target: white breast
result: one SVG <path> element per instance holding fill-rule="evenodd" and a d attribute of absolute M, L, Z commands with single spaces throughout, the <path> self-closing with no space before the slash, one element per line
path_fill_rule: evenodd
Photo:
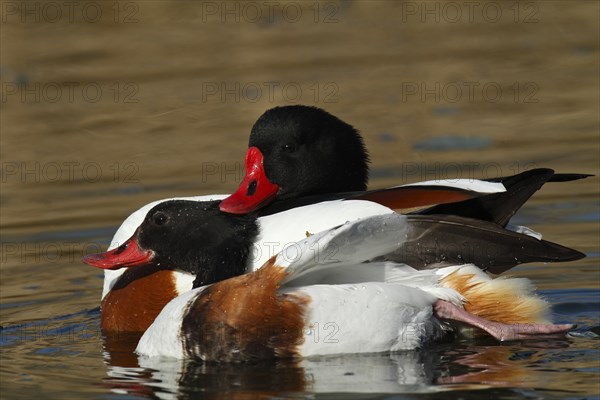
<path fill-rule="evenodd" d="M 180 332 L 183 319 L 188 310 L 190 305 L 206 287 L 201 287 L 187 292 L 170 301 L 163 309 L 141 338 L 135 351 L 141 355 L 153 357 L 162 356 L 176 358 L 185 358 L 182 340 Z"/>

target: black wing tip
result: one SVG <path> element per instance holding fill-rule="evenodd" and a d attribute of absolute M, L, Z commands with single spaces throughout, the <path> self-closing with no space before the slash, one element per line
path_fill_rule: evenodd
<path fill-rule="evenodd" d="M 571 249 L 572 253 L 573 251 L 573 256 L 569 259 L 565 261 L 574 261 L 586 258 L 587 256 L 586 254 L 581 252 L 574 249 Z"/>
<path fill-rule="evenodd" d="M 535 176 L 535 181 L 539 182 L 540 186 L 544 183 L 552 179 L 556 174 L 553 169 L 545 168 L 535 168 L 528 170 L 524 171 L 515 175 L 498 177 L 494 178 L 485 179 L 486 181 L 493 182 L 498 182 L 504 184 L 507 189 L 517 184 L 523 184 L 526 180 L 529 184 Z"/>
<path fill-rule="evenodd" d="M 509 184 L 522 181 L 533 176 L 537 176 L 540 181 L 545 182 L 563 182 L 579 180 L 594 176 L 593 174 L 575 173 L 556 173 L 553 169 L 547 168 L 534 168 L 515 175 L 492 178 L 485 180 L 492 182 L 499 182 Z"/>
<path fill-rule="evenodd" d="M 557 173 L 559 174 L 554 174 L 554 176 L 548 181 L 551 182 L 564 182 L 573 181 L 595 176 L 595 175 L 591 174 L 573 173 Z"/>
<path fill-rule="evenodd" d="M 541 240 L 544 244 L 547 252 L 544 257 L 549 262 L 567 262 L 579 260 L 584 258 L 588 255 L 579 251 L 556 243 L 544 240 Z"/>

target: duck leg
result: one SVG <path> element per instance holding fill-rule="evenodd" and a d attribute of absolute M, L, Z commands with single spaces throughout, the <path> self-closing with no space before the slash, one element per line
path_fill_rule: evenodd
<path fill-rule="evenodd" d="M 440 318 L 462 322 L 481 329 L 500 341 L 516 340 L 523 339 L 535 339 L 541 336 L 546 337 L 563 337 L 567 332 L 575 327 L 573 324 L 540 324 L 536 323 L 526 324 L 506 324 L 484 319 L 469 313 L 463 309 L 447 301 L 439 300 L 433 306 L 435 315 Z"/>

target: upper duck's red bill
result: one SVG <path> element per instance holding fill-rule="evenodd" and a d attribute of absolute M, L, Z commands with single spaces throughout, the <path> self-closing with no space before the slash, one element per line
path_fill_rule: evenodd
<path fill-rule="evenodd" d="M 232 214 L 245 214 L 258 209 L 272 201 L 276 196 L 279 186 L 269 181 L 265 173 L 263 163 L 264 159 L 263 155 L 259 149 L 255 147 L 250 147 L 247 152 L 246 157 L 246 174 L 237 191 L 225 199 L 220 204 L 220 210 Z"/>
<path fill-rule="evenodd" d="M 135 237 L 135 235 L 122 245 L 112 250 L 103 253 L 91 254 L 84 257 L 83 261 L 88 264 L 97 268 L 114 270 L 122 268 L 143 265 L 149 263 L 152 259 L 154 255 L 154 252 L 150 250 L 145 250 L 140 248 Z"/>

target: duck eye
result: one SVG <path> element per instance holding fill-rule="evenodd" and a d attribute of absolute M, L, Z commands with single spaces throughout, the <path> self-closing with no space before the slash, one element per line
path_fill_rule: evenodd
<path fill-rule="evenodd" d="M 152 218 L 154 224 L 158 226 L 160 226 L 166 223 L 168 219 L 168 217 L 165 213 L 161 212 L 158 212 L 154 214 Z"/>
<path fill-rule="evenodd" d="M 288 153 L 292 153 L 296 151 L 296 145 L 292 143 L 289 143 L 284 145 L 283 144 L 282 149 L 283 151 Z"/>

